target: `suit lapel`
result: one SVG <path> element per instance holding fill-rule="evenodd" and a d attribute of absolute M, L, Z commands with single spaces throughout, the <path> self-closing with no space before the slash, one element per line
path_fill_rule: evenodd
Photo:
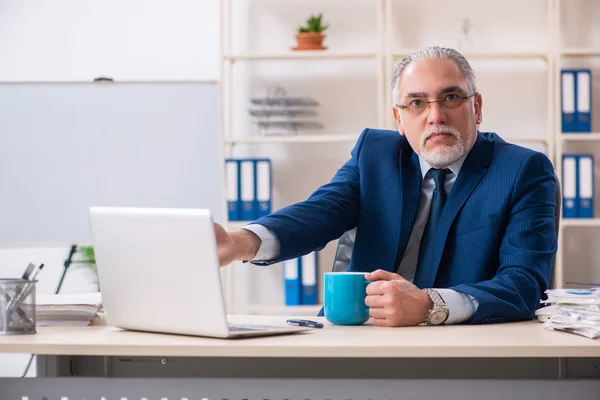
<path fill-rule="evenodd" d="M 396 221 L 401 231 L 400 232 L 396 257 L 392 272 L 396 272 L 405 251 L 412 231 L 419 207 L 421 194 L 422 178 L 418 156 L 408 145 L 400 153 L 399 159 L 400 179 L 400 192 L 399 203 L 401 210 L 401 219 Z"/>
<path fill-rule="evenodd" d="M 493 142 L 481 136 L 479 136 L 473 148 L 467 157 L 462 167 L 450 193 L 441 215 L 437 229 L 435 238 L 432 258 L 433 268 L 430 284 L 425 287 L 431 287 L 435 280 L 445 245 L 446 238 L 455 218 L 469 196 L 485 174 L 493 156 Z"/>

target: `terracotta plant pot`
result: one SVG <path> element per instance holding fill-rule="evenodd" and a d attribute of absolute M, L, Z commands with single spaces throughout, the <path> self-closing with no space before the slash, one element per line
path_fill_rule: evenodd
<path fill-rule="evenodd" d="M 293 50 L 322 50 L 327 49 L 322 44 L 325 37 L 322 33 L 314 32 L 307 32 L 305 33 L 298 33 L 296 36 L 297 43 L 297 47 L 294 47 Z"/>

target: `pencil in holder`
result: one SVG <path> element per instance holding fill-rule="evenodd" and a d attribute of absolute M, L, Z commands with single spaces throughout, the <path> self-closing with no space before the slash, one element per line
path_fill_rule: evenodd
<path fill-rule="evenodd" d="M 32 334 L 36 333 L 36 314 L 35 310 L 36 302 L 36 280 L 16 279 L 10 279 L 4 278 L 0 280 L 0 335 L 27 334 Z"/>

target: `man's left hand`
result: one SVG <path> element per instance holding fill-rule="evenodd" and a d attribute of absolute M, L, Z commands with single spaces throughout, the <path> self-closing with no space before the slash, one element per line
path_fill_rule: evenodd
<path fill-rule="evenodd" d="M 371 308 L 369 312 L 374 321 L 375 325 L 380 326 L 394 327 L 401 326 L 415 326 L 425 322 L 428 311 L 433 308 L 433 303 L 429 297 L 428 294 L 397 274 L 382 270 L 377 270 L 372 273 L 366 274 L 365 278 L 374 282 L 367 285 L 365 304 Z"/>

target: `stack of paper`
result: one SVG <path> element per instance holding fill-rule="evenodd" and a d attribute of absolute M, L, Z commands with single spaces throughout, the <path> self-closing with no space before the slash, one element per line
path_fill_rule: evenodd
<path fill-rule="evenodd" d="M 600 339 L 600 288 L 592 288 L 590 289 L 555 289 L 546 291 L 548 299 L 541 302 L 550 305 L 539 309 L 535 312 L 538 320 L 542 321 L 547 329 L 559 330 L 583 336 L 594 339 Z"/>
<path fill-rule="evenodd" d="M 93 321 L 101 307 L 102 303 L 101 294 L 98 292 L 94 293 L 70 294 L 48 294 L 38 293 L 36 296 L 36 325 L 41 326 L 87 326 Z"/>

